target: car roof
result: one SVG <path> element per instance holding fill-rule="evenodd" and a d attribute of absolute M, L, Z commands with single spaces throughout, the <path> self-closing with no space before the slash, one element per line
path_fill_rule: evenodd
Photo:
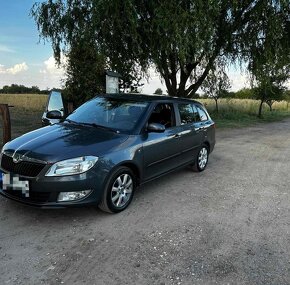
<path fill-rule="evenodd" d="M 110 93 L 108 94 L 101 94 L 96 97 L 102 96 L 105 97 L 120 99 L 128 100 L 129 99 L 136 101 L 141 101 L 152 102 L 156 101 L 160 102 L 165 101 L 179 102 L 190 103 L 195 103 L 203 105 L 200 102 L 190 99 L 175 97 L 168 96 L 164 95 L 160 95 L 152 94 L 154 95 L 135 93 Z"/>

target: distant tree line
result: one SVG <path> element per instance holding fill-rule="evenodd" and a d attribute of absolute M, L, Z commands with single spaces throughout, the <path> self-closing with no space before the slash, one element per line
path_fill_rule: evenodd
<path fill-rule="evenodd" d="M 220 98 L 224 98 L 243 99 L 258 99 L 257 96 L 257 88 L 243 88 L 239 90 L 234 92 L 235 91 L 229 91 L 223 90 L 220 95 Z M 282 93 L 282 94 L 279 92 L 282 96 L 280 97 L 282 101 L 283 100 L 289 101 L 290 99 L 290 90 L 284 90 Z M 196 93 L 194 97 L 195 98 L 212 98 L 210 95 L 205 93 L 203 94 Z M 281 100 L 276 100 L 279 101 Z"/>
<path fill-rule="evenodd" d="M 6 85 L 1 89 L 0 90 L 0 94 L 49 94 L 49 91 L 51 90 L 40 90 L 38 86 L 27 87 L 23 85 L 13 84 L 9 85 L 11 86 Z"/>

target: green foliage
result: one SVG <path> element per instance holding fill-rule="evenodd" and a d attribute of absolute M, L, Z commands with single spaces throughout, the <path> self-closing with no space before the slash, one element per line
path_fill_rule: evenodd
<path fill-rule="evenodd" d="M 253 90 L 255 99 L 260 100 L 260 104 L 258 114 L 261 119 L 262 113 L 263 103 L 267 103 L 272 112 L 272 106 L 274 101 L 280 101 L 284 100 L 284 91 L 285 89 L 284 85 L 290 77 L 289 69 L 290 65 L 288 62 L 282 63 L 284 62 L 276 62 L 275 64 L 266 62 L 261 65 L 257 66 L 252 70 L 253 76 L 253 81 L 256 86 Z"/>
<path fill-rule="evenodd" d="M 273 107 L 273 111 L 270 111 L 268 108 L 264 110 L 262 119 L 257 117 L 257 109 L 259 106 L 259 101 L 251 99 L 230 99 L 219 99 L 220 112 L 216 113 L 215 109 L 215 105 L 213 100 L 207 99 L 198 99 L 204 104 L 205 104 L 211 116 L 216 123 L 217 128 L 232 127 L 236 128 L 241 127 L 252 125 L 257 123 L 277 121 L 290 116 L 290 105 L 287 101 L 274 102 Z"/>
<path fill-rule="evenodd" d="M 48 94 L 49 92 L 49 90 L 40 90 L 38 86 L 27 87 L 23 85 L 11 84 L 10 86 L 6 85 L 1 89 L 0 90 L 0 94 Z"/>
<path fill-rule="evenodd" d="M 234 98 L 241 99 L 253 99 L 254 97 L 254 93 L 252 89 L 248 88 L 243 88 L 239 90 L 240 91 L 235 92 Z"/>
<path fill-rule="evenodd" d="M 232 61 L 249 62 L 251 68 L 262 64 L 266 59 L 270 62 L 289 62 L 289 0 L 238 1 L 222 0 L 218 1 L 206 0 L 182 0 L 177 3 L 175 0 L 54 0 L 48 0 L 44 2 L 35 4 L 32 10 L 32 15 L 37 23 L 40 34 L 43 38 L 51 41 L 56 59 L 60 57 L 61 51 L 66 52 L 73 43 L 82 39 L 85 30 L 86 37 L 95 41 L 96 51 L 105 55 L 111 68 L 121 73 L 126 73 L 137 77 L 148 72 L 148 68 L 153 64 L 164 79 L 169 95 L 181 97 L 191 97 L 197 90 L 208 75 L 218 64 L 222 60 L 227 64 Z"/>
<path fill-rule="evenodd" d="M 207 77 L 204 81 L 202 85 L 203 90 L 207 96 L 207 98 L 211 98 L 215 100 L 216 107 L 216 111 L 218 114 L 218 99 L 223 97 L 224 98 L 228 96 L 226 95 L 230 95 L 228 91 L 231 87 L 229 79 L 227 75 L 224 71 L 222 67 L 218 69 L 214 69 L 210 71 Z"/>
<path fill-rule="evenodd" d="M 90 42 L 89 39 L 83 39 L 82 41 L 74 42 L 69 51 L 67 57 L 68 59 L 66 69 L 65 91 L 64 94 L 67 101 L 72 101 L 75 107 L 80 105 L 86 101 L 94 97 L 99 93 L 105 93 L 105 77 L 106 61 L 104 56 L 96 52 L 95 42 Z"/>
<path fill-rule="evenodd" d="M 163 92 L 161 88 L 157 88 L 154 93 L 154 94 L 161 95 L 163 94 Z"/>
<path fill-rule="evenodd" d="M 283 94 L 285 100 L 289 102 L 290 100 L 290 90 L 285 90 L 284 92 L 284 96 Z"/>

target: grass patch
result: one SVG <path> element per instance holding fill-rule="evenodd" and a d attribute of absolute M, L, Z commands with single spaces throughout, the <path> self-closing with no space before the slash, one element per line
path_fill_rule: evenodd
<path fill-rule="evenodd" d="M 17 137 L 23 134 L 41 127 L 41 118 L 45 108 L 47 101 L 48 96 L 41 94 L 0 94 L 0 104 L 7 104 L 15 107 L 9 108 L 10 113 L 11 125 L 11 132 L 12 139 Z M 0 148 L 3 143 L 3 123 L 0 115 Z"/>
<path fill-rule="evenodd" d="M 290 117 L 290 107 L 289 102 L 284 101 L 278 102 L 273 103 L 273 111 L 271 112 L 266 104 L 263 105 L 262 119 L 257 117 L 259 105 L 259 101 L 253 100 L 229 99 L 220 99 L 218 103 L 219 105 L 219 113 L 216 113 L 214 100 L 208 99 L 202 99 L 198 101 L 203 103 L 206 107 L 210 114 L 213 120 L 215 121 L 218 128 L 230 128 L 245 127 L 259 123 L 272 122 L 281 120 L 285 118 Z"/>
<path fill-rule="evenodd" d="M 14 107 L 21 108 L 28 111 L 32 110 L 33 111 L 38 111 L 42 110 L 43 111 L 46 105 L 47 101 L 48 95 L 40 94 L 0 94 L 0 104 L 7 104 Z"/>
<path fill-rule="evenodd" d="M 10 109 L 11 129 L 11 133 L 12 139 L 18 137 L 23 134 L 41 127 L 41 119 L 43 112 L 43 110 L 28 110 L 23 108 L 15 107 Z M 3 128 L 2 124 L 3 124 L 2 120 L 0 118 L 0 148 L 2 144 L 3 146 Z"/>

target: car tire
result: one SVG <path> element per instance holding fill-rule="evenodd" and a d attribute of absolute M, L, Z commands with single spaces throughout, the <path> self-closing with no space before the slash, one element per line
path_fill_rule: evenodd
<path fill-rule="evenodd" d="M 209 156 L 209 150 L 207 145 L 203 144 L 199 149 L 197 156 L 196 155 L 195 161 L 192 167 L 193 171 L 197 172 L 201 172 L 204 171 L 207 165 Z"/>
<path fill-rule="evenodd" d="M 121 166 L 114 171 L 110 176 L 107 182 L 106 186 L 101 203 L 97 206 L 102 210 L 106 212 L 113 213 L 117 213 L 122 211 L 126 209 L 132 201 L 134 193 L 136 186 L 136 178 L 133 172 L 129 167 Z"/>

